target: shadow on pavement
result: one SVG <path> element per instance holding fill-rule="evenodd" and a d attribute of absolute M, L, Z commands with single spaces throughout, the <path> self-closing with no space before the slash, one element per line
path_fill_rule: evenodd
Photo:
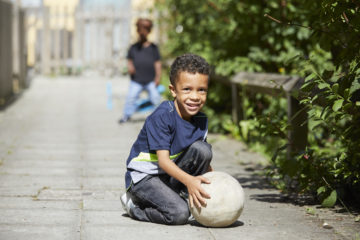
<path fill-rule="evenodd" d="M 238 176 L 242 174 L 233 176 L 239 181 L 239 182 L 243 188 L 252 189 L 262 189 L 260 190 L 269 189 L 273 189 L 275 188 L 265 181 L 264 178 L 264 177 L 256 175 L 244 176 Z"/>
<path fill-rule="evenodd" d="M 236 221 L 231 225 L 226 227 L 219 227 L 222 228 L 234 228 L 239 227 L 244 225 L 244 223 L 238 220 Z M 205 226 L 204 226 L 199 223 L 195 220 L 190 220 L 188 223 L 189 225 L 197 227 L 206 228 L 210 228 Z M 123 216 L 122 217 L 132 218 L 126 213 L 125 213 L 121 215 Z M 132 219 L 135 221 L 138 221 L 136 220 Z"/>
<path fill-rule="evenodd" d="M 273 186 L 267 181 L 265 176 L 261 174 L 258 170 L 254 169 L 255 170 L 245 168 L 245 170 L 253 173 L 247 173 L 246 175 L 242 173 L 237 174 L 233 175 L 239 182 L 244 189 L 270 190 L 268 191 L 274 190 L 270 193 L 270 192 L 254 194 L 250 195 L 250 199 L 263 202 L 274 203 L 288 203 L 300 206 L 307 205 L 314 205 L 319 204 L 314 197 L 309 195 L 303 195 L 294 193 L 290 193 L 286 194 L 282 193 Z"/>
<path fill-rule="evenodd" d="M 0 105 L 0 111 L 4 111 L 5 110 L 13 104 L 22 96 L 22 92 L 20 92 L 18 93 L 13 95 L 6 100 L 4 104 Z"/>
<path fill-rule="evenodd" d="M 234 228 L 243 226 L 245 224 L 242 222 L 237 220 L 237 221 L 232 224 L 232 225 L 225 227 L 217 227 L 220 228 Z M 202 225 L 195 220 L 192 220 L 187 224 L 191 224 L 189 225 L 203 228 L 210 228 L 212 227 L 207 227 Z"/>

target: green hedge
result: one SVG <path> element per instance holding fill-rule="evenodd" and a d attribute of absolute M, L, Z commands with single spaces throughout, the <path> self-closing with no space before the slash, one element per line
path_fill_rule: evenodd
<path fill-rule="evenodd" d="M 297 74 L 307 79 L 302 89 L 304 95 L 301 101 L 309 113 L 309 145 L 305 152 L 301 152 L 289 159 L 285 157 L 284 148 L 288 126 L 284 99 L 274 99 L 258 94 L 247 96 L 245 102 L 247 119 L 237 123 L 231 123 L 229 89 L 215 82 L 211 82 L 206 111 L 210 118 L 209 129 L 218 132 L 230 132 L 237 138 L 247 142 L 250 146 L 261 146 L 260 149 L 272 156 L 272 165 L 269 170 L 275 184 L 281 188 L 317 194 L 324 206 L 332 206 L 340 196 L 359 197 L 360 187 L 360 64 L 360 13 L 358 1 L 350 0 L 301 1 L 271 0 L 264 1 L 206 0 L 195 1 L 189 0 L 157 0 L 157 6 L 163 17 L 159 24 L 168 34 L 168 39 L 162 50 L 164 57 L 173 57 L 186 52 L 192 52 L 204 56 L 215 68 L 215 73 L 230 76 L 239 71 L 262 72 L 276 72 L 282 74 Z"/>

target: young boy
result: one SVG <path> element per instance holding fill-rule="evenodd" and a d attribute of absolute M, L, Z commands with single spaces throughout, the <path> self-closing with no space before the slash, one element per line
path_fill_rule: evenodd
<path fill-rule="evenodd" d="M 137 107 L 136 102 L 138 99 L 140 94 L 144 89 L 148 92 L 151 103 L 156 106 L 160 103 L 161 97 L 157 90 L 156 86 L 159 85 L 161 73 L 161 56 L 157 45 L 148 40 L 148 35 L 150 34 L 153 24 L 150 19 L 143 18 L 139 18 L 136 23 L 136 26 L 139 40 L 130 47 L 127 55 L 128 63 L 127 61 L 128 71 L 131 77 L 129 88 L 124 107 L 123 117 L 118 122 L 122 124 L 130 120 L 131 116 L 135 112 Z"/>
<path fill-rule="evenodd" d="M 132 148 L 127 161 L 127 171 L 125 177 L 127 192 L 120 197 L 124 209 L 130 217 L 138 220 L 171 225 L 186 224 L 190 215 L 187 198 L 191 206 L 201 207 L 206 204 L 206 198 L 210 198 L 209 194 L 201 187 L 201 183 L 210 183 L 208 179 L 200 176 L 211 169 L 210 163 L 212 156 L 211 146 L 206 142 L 207 132 L 207 117 L 200 111 L 206 102 L 210 69 L 208 63 L 202 58 L 193 54 L 185 54 L 176 58 L 171 67 L 169 88 L 175 101 L 164 101 L 146 120 Z"/>

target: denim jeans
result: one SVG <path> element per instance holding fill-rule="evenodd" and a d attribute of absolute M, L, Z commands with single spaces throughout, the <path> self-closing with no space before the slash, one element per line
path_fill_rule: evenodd
<path fill-rule="evenodd" d="M 128 92 L 126 99 L 124 110 L 124 117 L 130 117 L 136 110 L 136 101 L 138 100 L 140 93 L 144 90 L 148 91 L 150 101 L 151 101 L 154 106 L 155 104 L 155 106 L 159 104 L 161 100 L 161 97 L 158 91 L 154 82 L 153 81 L 147 84 L 141 84 L 134 81 L 130 81 L 130 84 Z"/>
<path fill-rule="evenodd" d="M 139 182 L 129 188 L 129 192 L 133 201 L 137 206 L 130 210 L 134 218 L 138 220 L 171 225 L 175 225 L 186 224 L 190 215 L 190 213 L 187 201 L 179 193 L 187 190 L 183 184 L 166 174 L 159 175 L 149 175 Z M 206 173 L 209 167 L 212 157 L 211 145 L 202 141 L 196 141 L 182 154 L 174 162 L 184 171 L 194 176 L 200 175 Z"/>

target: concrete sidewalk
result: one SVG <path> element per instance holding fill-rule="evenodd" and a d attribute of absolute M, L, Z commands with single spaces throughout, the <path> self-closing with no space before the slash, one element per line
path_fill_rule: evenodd
<path fill-rule="evenodd" d="M 258 154 L 248 152 L 241 143 L 218 136 L 210 136 L 208 140 L 212 143 L 214 152 L 213 165 L 215 170 L 228 172 L 237 178 L 244 188 L 246 195 L 245 209 L 237 222 L 229 228 L 212 229 L 193 224 L 182 226 L 166 226 L 135 221 L 126 216 L 119 201 L 120 194 L 124 191 L 124 181 L 125 163 L 129 150 L 141 127 L 144 116 L 138 115 L 135 122 L 123 125 L 116 123 L 121 115 L 128 83 L 126 78 L 108 80 L 100 77 L 56 78 L 51 79 L 38 77 L 17 101 L 0 113 L 0 240 L 27 239 L 42 240 L 57 239 L 220 239 L 345 239 L 345 235 L 334 229 L 326 229 L 322 227 L 323 222 L 315 215 L 308 215 L 304 207 L 297 206 L 284 202 L 279 192 L 266 185 L 256 173 L 257 163 L 264 161 Z"/>

